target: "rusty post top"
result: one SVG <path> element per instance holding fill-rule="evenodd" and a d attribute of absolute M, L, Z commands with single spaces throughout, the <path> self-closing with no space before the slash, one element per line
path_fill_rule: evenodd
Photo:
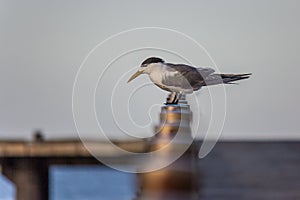
<path fill-rule="evenodd" d="M 181 134 L 187 136 L 191 136 L 191 130 L 190 126 L 192 117 L 192 113 L 184 95 L 180 98 L 178 104 L 167 104 L 163 106 L 162 106 L 160 114 L 160 120 L 159 124 L 155 127 L 155 138 L 164 138 L 169 139 L 173 138 L 176 134 Z M 167 103 L 170 98 L 172 98 L 170 94 L 167 99 Z"/>

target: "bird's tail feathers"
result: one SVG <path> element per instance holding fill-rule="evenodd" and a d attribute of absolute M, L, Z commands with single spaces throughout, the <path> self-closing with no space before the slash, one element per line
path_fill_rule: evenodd
<path fill-rule="evenodd" d="M 245 73 L 243 74 L 211 74 L 211 75 L 207 77 L 205 81 L 206 85 L 210 85 L 225 84 L 238 84 L 234 82 L 239 80 L 246 79 L 247 79 L 253 74 L 249 73 Z"/>

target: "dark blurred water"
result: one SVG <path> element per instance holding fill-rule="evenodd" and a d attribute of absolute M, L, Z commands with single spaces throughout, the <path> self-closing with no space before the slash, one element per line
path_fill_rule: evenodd
<path fill-rule="evenodd" d="M 50 174 L 50 200 L 122 200 L 128 200 L 132 199 L 135 195 L 135 175 L 121 172 L 109 168 L 103 167 L 88 166 L 80 167 L 55 166 L 51 167 Z M 9 184 L 2 177 L 0 183 L 0 200 L 14 200 L 14 188 Z"/>

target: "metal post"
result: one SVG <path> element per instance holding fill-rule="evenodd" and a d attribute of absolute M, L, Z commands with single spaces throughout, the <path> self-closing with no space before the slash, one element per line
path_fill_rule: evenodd
<path fill-rule="evenodd" d="M 196 162 L 197 148 L 195 143 L 192 143 L 190 147 L 184 152 L 182 156 L 170 165 L 162 169 L 152 172 L 139 174 L 138 178 L 139 180 L 140 190 L 137 196 L 136 200 L 148 200 L 152 199 L 161 200 L 166 200 L 170 199 L 174 200 L 178 199 L 199 199 L 199 174 L 197 170 Z M 192 113 L 188 104 L 184 96 L 177 105 L 168 105 L 162 106 L 160 117 L 160 124 L 155 127 L 156 135 L 150 140 L 150 151 L 154 151 L 168 146 L 168 148 L 161 152 L 161 159 L 172 156 L 176 151 L 180 150 L 181 142 L 183 143 L 187 138 L 190 142 L 192 138 L 190 125 L 192 117 Z M 175 142 L 171 142 L 177 133 L 180 139 Z"/>

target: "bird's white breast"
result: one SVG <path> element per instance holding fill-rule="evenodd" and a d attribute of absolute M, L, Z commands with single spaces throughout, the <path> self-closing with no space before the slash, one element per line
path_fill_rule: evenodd
<path fill-rule="evenodd" d="M 177 76 L 179 72 L 174 70 L 167 66 L 161 63 L 154 63 L 147 66 L 144 72 L 145 73 L 149 75 L 150 80 L 162 89 L 169 91 L 174 91 L 178 92 L 183 91 L 182 88 L 170 85 L 163 84 L 167 81 L 166 80 L 171 78 L 171 79 L 175 77 L 176 74 Z"/>

